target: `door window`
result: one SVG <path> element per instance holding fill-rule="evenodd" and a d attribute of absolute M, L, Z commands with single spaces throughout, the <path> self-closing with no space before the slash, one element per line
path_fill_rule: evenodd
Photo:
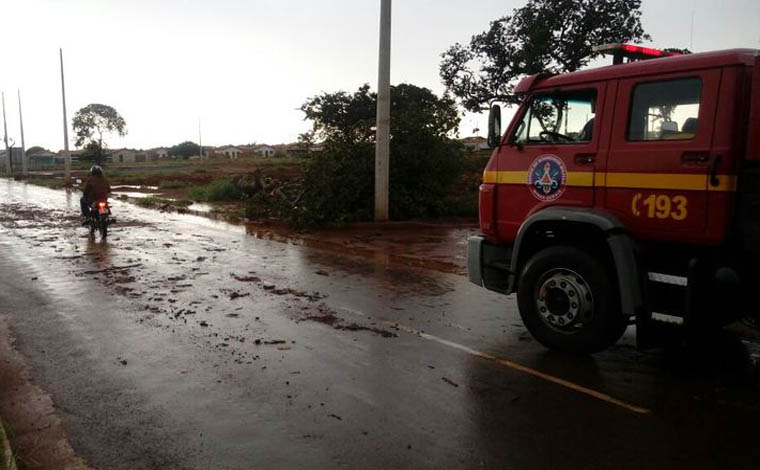
<path fill-rule="evenodd" d="M 702 86 L 702 81 L 698 78 L 683 79 L 639 84 L 634 87 L 628 130 L 628 141 L 677 140 L 685 140 L 692 139 L 696 135 Z"/>
<path fill-rule="evenodd" d="M 562 144 L 584 142 L 590 142 L 593 136 L 593 132 L 596 102 L 596 90 L 577 91 L 535 96 L 514 133 L 513 142 L 521 144 Z"/>

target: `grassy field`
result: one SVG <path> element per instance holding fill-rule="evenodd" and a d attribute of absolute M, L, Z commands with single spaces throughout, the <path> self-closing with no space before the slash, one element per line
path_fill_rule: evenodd
<path fill-rule="evenodd" d="M 165 160 L 133 164 L 109 164 L 104 166 L 105 173 L 113 187 L 126 185 L 143 187 L 140 191 L 151 193 L 142 198 L 135 198 L 134 202 L 144 207 L 165 208 L 185 208 L 195 200 L 219 205 L 217 210 L 229 214 L 231 219 L 240 218 L 246 204 L 244 194 L 232 182 L 234 178 L 252 175 L 254 171 L 259 170 L 262 178 L 274 186 L 298 184 L 301 180 L 308 157 L 287 156 L 270 158 L 252 157 L 242 157 L 238 159 L 182 160 Z M 449 216 L 473 218 L 477 216 L 478 189 L 482 176 L 482 171 L 488 159 L 488 152 L 466 154 L 466 166 L 459 183 L 453 192 L 456 196 L 451 203 Z M 62 167 L 52 167 L 31 175 L 26 181 L 33 184 L 54 188 L 64 187 Z M 72 167 L 73 180 L 86 178 L 89 164 L 79 163 Z"/>

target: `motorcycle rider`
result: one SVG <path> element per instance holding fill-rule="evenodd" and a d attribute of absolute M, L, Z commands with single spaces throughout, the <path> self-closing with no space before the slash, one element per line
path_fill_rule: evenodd
<path fill-rule="evenodd" d="M 85 182 L 83 190 L 83 195 L 80 200 L 80 204 L 82 215 L 86 218 L 90 213 L 90 205 L 94 202 L 107 199 L 111 191 L 110 184 L 104 175 L 102 167 L 95 165 L 90 168 L 90 173 Z"/>

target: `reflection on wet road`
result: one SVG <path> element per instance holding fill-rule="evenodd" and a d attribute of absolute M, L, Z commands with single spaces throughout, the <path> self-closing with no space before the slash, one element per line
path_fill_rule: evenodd
<path fill-rule="evenodd" d="M 245 229 L 189 215 L 158 213 L 114 200 L 113 211 L 118 221 L 107 240 L 90 239 L 77 220 L 78 196 L 0 180 L 0 315 L 5 315 L 37 382 L 53 397 L 77 452 L 96 468 L 614 468 L 754 468 L 760 452 L 754 444 L 755 421 L 759 417 L 757 345 L 728 335 L 708 347 L 643 353 L 635 351 L 631 332 L 616 347 L 594 357 L 580 358 L 549 352 L 533 342 L 519 321 L 514 301 L 469 285 L 464 277 L 247 236 Z"/>

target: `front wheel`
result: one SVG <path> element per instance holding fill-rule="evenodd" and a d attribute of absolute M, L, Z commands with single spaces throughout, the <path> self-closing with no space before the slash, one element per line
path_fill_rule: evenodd
<path fill-rule="evenodd" d="M 585 354 L 601 351 L 615 343 L 622 335 L 628 324 L 627 318 L 621 313 L 617 290 L 610 275 L 602 263 L 584 251 L 568 246 L 557 246 L 544 249 L 535 254 L 525 265 L 522 271 L 517 292 L 519 312 L 527 328 L 540 343 L 552 349 Z"/>

